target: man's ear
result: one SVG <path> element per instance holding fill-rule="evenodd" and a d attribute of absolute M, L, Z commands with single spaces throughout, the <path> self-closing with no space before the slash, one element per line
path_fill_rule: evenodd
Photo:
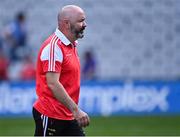
<path fill-rule="evenodd" d="M 66 19 L 64 19 L 63 23 L 64 21 L 64 24 L 65 27 L 67 28 L 65 29 L 69 29 L 70 27 L 70 21 Z"/>

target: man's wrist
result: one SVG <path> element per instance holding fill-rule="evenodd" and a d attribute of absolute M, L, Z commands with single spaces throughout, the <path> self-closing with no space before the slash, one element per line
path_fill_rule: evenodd
<path fill-rule="evenodd" d="M 72 113 L 76 113 L 78 110 L 79 109 L 78 106 L 76 106 L 72 108 Z"/>

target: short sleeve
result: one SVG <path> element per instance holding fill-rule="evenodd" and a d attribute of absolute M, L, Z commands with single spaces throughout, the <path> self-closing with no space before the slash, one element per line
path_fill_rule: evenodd
<path fill-rule="evenodd" d="M 49 45 L 45 46 L 41 53 L 40 58 L 40 59 L 42 63 L 43 72 L 61 72 L 61 66 L 63 59 L 63 54 L 61 48 L 58 48 L 60 47 L 56 44 L 52 45 L 48 44 Z"/>

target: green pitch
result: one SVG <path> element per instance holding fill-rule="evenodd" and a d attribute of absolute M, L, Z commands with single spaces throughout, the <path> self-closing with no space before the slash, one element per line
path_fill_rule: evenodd
<path fill-rule="evenodd" d="M 91 136 L 95 135 L 98 136 L 106 136 L 115 135 L 119 136 L 123 135 L 123 136 L 127 135 L 132 136 L 146 135 L 152 136 L 154 135 L 159 136 L 163 136 L 168 135 L 166 136 L 180 135 L 180 116 L 135 116 L 128 116 L 122 116 L 118 117 L 91 117 L 91 122 L 90 126 L 85 129 L 86 133 L 86 135 Z M 4 118 L 0 118 L 0 136 L 5 136 L 10 135 L 8 136 L 16 135 L 21 136 L 19 135 L 26 136 L 32 136 L 34 131 L 34 123 L 32 119 L 30 118 L 9 118 L 11 119 Z"/>

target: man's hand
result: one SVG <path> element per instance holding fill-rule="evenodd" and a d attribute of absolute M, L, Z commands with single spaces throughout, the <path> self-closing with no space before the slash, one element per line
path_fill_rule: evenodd
<path fill-rule="evenodd" d="M 85 127 L 89 125 L 90 121 L 90 119 L 88 115 L 86 115 L 88 114 L 84 112 L 79 108 L 73 112 L 74 117 L 77 121 L 80 127 Z"/>

